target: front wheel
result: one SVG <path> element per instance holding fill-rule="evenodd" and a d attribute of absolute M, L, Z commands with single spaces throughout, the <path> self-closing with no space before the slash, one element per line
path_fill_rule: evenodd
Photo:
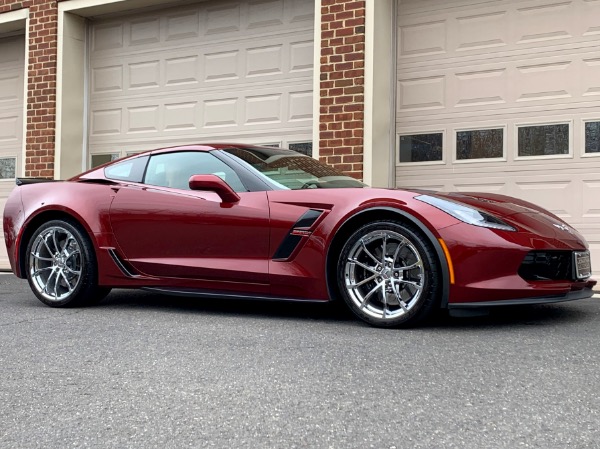
<path fill-rule="evenodd" d="M 338 287 L 342 296 L 349 307 L 358 317 L 370 324 L 379 327 L 406 327 L 415 325 L 429 315 L 438 302 L 439 278 L 438 262 L 430 243 L 415 229 L 409 225 L 391 221 L 377 221 L 363 226 L 352 234 L 342 249 L 337 269 Z"/>
<path fill-rule="evenodd" d="M 27 278 L 30 286 L 35 295 L 45 304 L 54 307 L 78 306 L 97 302 L 109 293 L 110 289 L 98 287 L 97 265 L 93 247 L 86 233 L 75 223 L 64 220 L 53 220 L 44 224 L 37 229 L 29 242 L 27 250 Z"/>

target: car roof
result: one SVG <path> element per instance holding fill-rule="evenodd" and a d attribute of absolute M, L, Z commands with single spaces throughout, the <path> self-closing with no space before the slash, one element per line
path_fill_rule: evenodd
<path fill-rule="evenodd" d="M 157 154 L 176 151 L 208 151 L 231 148 L 266 148 L 261 146 L 248 144 L 220 142 L 222 143 L 219 143 L 192 144 L 168 147 L 144 151 L 136 154 L 136 155 L 149 154 Z M 269 149 L 273 147 L 265 147 Z"/>

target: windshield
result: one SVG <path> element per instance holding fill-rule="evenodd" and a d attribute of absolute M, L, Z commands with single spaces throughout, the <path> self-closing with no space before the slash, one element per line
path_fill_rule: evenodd
<path fill-rule="evenodd" d="M 237 158 L 241 162 L 249 165 L 260 173 L 261 177 L 266 177 L 275 188 L 295 190 L 313 188 L 357 188 L 366 187 L 363 183 L 351 177 L 347 176 L 328 166 L 314 159 L 291 150 L 263 147 L 249 147 L 247 148 L 231 148 L 222 150 Z"/>

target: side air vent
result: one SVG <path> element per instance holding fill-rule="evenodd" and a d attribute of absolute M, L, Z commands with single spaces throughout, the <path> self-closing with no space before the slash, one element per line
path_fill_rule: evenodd
<path fill-rule="evenodd" d="M 294 225 L 288 234 L 281 243 L 273 256 L 273 259 L 278 260 L 284 260 L 290 257 L 303 239 L 311 234 L 311 228 L 324 211 L 310 209 L 303 214 Z"/>

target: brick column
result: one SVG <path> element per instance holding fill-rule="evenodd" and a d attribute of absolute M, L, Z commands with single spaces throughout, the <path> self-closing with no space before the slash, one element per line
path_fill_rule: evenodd
<path fill-rule="evenodd" d="M 6 0 L 0 0 L 0 13 L 17 10 L 23 8 L 29 8 L 29 44 L 28 65 L 26 69 L 27 97 L 27 117 L 25 169 L 25 176 L 42 177 L 54 177 L 54 151 L 56 120 L 56 72 L 57 50 L 57 20 L 58 16 L 57 1 L 39 0 L 20 1 Z"/>
<path fill-rule="evenodd" d="M 321 0 L 320 114 L 319 119 L 319 148 L 320 160 L 334 166 L 349 175 L 359 179 L 363 178 L 364 97 L 365 29 L 365 0 Z"/>

